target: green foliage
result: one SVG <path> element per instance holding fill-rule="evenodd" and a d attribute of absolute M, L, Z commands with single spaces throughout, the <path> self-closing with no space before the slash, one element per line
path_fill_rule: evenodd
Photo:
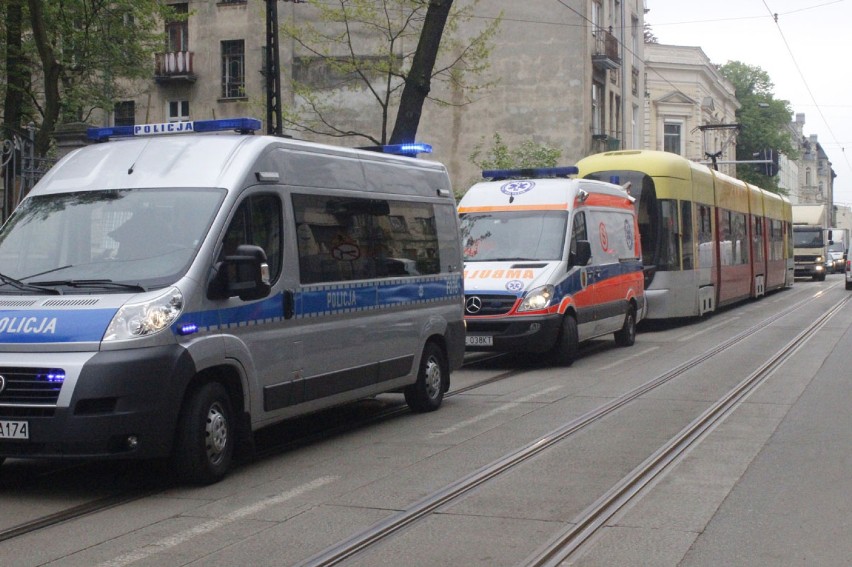
<path fill-rule="evenodd" d="M 419 36 L 429 4 L 428 0 L 307 0 L 299 9 L 297 18 L 280 24 L 281 35 L 291 39 L 296 47 L 290 86 L 296 103 L 282 110 L 284 124 L 292 131 L 339 138 L 361 138 L 375 144 L 387 143 L 393 111 L 397 106 L 418 44 Z M 437 104 L 467 104 L 478 90 L 491 86 L 477 80 L 488 67 L 488 60 L 500 23 L 499 19 L 488 23 L 477 35 L 463 40 L 458 33 L 458 24 L 471 20 L 479 0 L 474 0 L 459 8 L 454 5 L 445 27 L 436 65 L 430 77 L 432 82 L 448 85 L 448 90 L 461 98 L 452 102 L 438 98 L 432 92 L 427 100 Z M 370 125 L 361 130 L 353 129 L 353 122 L 366 122 L 360 110 L 340 106 L 353 100 L 366 101 Z"/>
<path fill-rule="evenodd" d="M 26 85 L 28 103 L 21 109 L 23 123 L 33 122 L 47 132 L 40 132 L 42 141 L 49 140 L 56 123 L 88 119 L 92 111 L 97 108 L 112 110 L 114 102 L 133 95 L 126 89 L 133 79 L 150 79 L 153 69 L 153 53 L 164 50 L 163 21 L 173 14 L 173 9 L 155 0 L 29 0 L 23 2 L 22 52 L 32 76 Z M 7 84 L 6 68 L 0 69 L 0 84 Z M 43 142 L 39 151 L 46 151 Z"/>
<path fill-rule="evenodd" d="M 518 146 L 511 148 L 504 142 L 500 134 L 495 132 L 490 148 L 484 149 L 485 141 L 484 136 L 478 143 L 469 157 L 472 163 L 480 169 L 507 169 L 541 167 L 555 167 L 562 153 L 560 149 L 535 142 L 528 139 L 521 142 Z"/>
<path fill-rule="evenodd" d="M 773 93 L 774 86 L 768 74 L 759 67 L 736 61 L 731 61 L 720 67 L 720 72 L 733 83 L 737 99 L 742 106 L 737 112 L 737 121 L 742 127 L 737 140 L 737 161 L 754 160 L 761 150 L 770 149 L 780 152 L 790 159 L 797 159 L 799 156 L 793 144 L 789 127 L 792 117 L 792 110 L 789 101 L 775 99 Z M 769 177 L 759 172 L 749 164 L 737 165 L 737 177 L 745 181 L 774 192 L 780 192 L 777 177 Z"/>

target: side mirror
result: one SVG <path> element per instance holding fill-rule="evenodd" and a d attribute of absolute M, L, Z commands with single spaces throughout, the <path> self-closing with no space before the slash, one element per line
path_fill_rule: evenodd
<path fill-rule="evenodd" d="M 569 266 L 584 266 L 588 264 L 591 259 L 591 249 L 590 242 L 586 240 L 579 240 L 575 241 L 576 251 L 571 253 L 569 259 Z"/>
<path fill-rule="evenodd" d="M 260 299 L 268 296 L 271 288 L 266 254 L 261 247 L 252 245 L 239 245 L 235 254 L 227 256 L 215 265 L 208 289 L 208 298 L 213 299 L 223 299 L 236 296 L 243 300 L 251 300 Z"/>

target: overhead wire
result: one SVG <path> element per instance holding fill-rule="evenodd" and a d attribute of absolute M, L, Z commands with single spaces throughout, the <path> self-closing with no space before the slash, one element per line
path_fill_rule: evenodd
<path fill-rule="evenodd" d="M 845 151 L 845 147 L 840 143 L 824 113 L 811 88 L 780 25 L 778 13 L 772 11 L 766 0 L 761 1 L 773 19 L 780 36 L 794 65 L 801 79 L 803 84 L 834 142 L 840 146 L 842 156 L 848 168 L 852 173 L 852 164 L 850 164 L 849 158 Z M 835 1 L 796 10 L 782 15 L 784 15 L 837 3 L 843 0 L 833 0 Z"/>

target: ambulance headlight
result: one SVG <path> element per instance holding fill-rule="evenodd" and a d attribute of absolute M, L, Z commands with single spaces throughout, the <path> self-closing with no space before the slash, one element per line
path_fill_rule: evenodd
<path fill-rule="evenodd" d="M 552 285 L 546 285 L 532 290 L 526 295 L 518 309 L 518 312 L 533 311 L 545 309 L 550 306 L 552 300 L 553 300 L 555 289 Z"/>
<path fill-rule="evenodd" d="M 169 327 L 181 314 L 183 307 L 183 296 L 177 288 L 172 287 L 157 295 L 141 301 L 128 303 L 121 307 L 112 320 L 104 336 L 104 341 L 120 340 L 151 336 Z"/>

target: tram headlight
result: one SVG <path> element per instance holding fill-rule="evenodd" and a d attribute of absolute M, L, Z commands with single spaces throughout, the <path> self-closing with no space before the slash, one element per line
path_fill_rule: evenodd
<path fill-rule="evenodd" d="M 169 327 L 180 315 L 183 309 L 183 296 L 177 288 L 172 287 L 158 294 L 139 301 L 128 303 L 121 307 L 115 315 L 109 325 L 103 339 L 105 341 L 122 340 L 149 336 L 157 333 Z"/>
<path fill-rule="evenodd" d="M 518 310 L 520 312 L 541 310 L 550 306 L 555 294 L 555 288 L 551 285 L 547 285 L 532 290 L 525 296 Z"/>

